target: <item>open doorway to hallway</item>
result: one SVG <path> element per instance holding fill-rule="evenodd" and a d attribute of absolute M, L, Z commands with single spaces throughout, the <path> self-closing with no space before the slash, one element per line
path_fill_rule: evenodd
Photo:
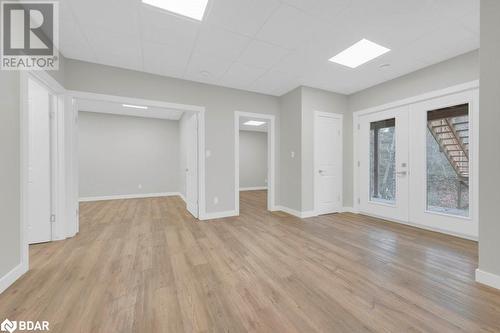
<path fill-rule="evenodd" d="M 246 203 L 251 202 L 253 207 L 258 207 L 266 210 L 268 186 L 268 129 L 269 125 L 267 120 L 256 120 L 245 117 L 241 117 L 239 131 L 239 160 L 240 164 L 239 175 L 240 182 L 239 186 L 240 196 L 240 210 L 245 211 L 245 209 L 250 208 L 245 206 Z"/>
<path fill-rule="evenodd" d="M 275 193 L 275 183 L 274 179 L 275 161 L 275 121 L 274 116 L 262 114 L 239 112 L 235 112 L 235 203 L 237 215 L 241 209 L 246 209 L 245 204 L 254 201 L 252 207 L 256 204 L 261 205 L 263 210 L 274 211 Z M 244 194 L 245 200 L 239 201 Z"/>

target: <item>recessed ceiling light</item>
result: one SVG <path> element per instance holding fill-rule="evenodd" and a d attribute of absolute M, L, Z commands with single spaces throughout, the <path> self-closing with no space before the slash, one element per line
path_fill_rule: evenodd
<path fill-rule="evenodd" d="M 128 108 L 143 109 L 148 109 L 148 107 L 146 106 L 133 105 L 129 104 L 122 104 L 122 106 Z"/>
<path fill-rule="evenodd" d="M 361 40 L 353 45 L 330 59 L 329 61 L 343 65 L 351 68 L 355 68 L 386 53 L 391 50 L 387 48 L 365 39 Z"/>
<path fill-rule="evenodd" d="M 260 126 L 266 123 L 267 122 L 261 121 L 257 121 L 251 120 L 246 122 L 245 121 L 244 125 L 251 126 Z"/>
<path fill-rule="evenodd" d="M 205 11 L 207 6 L 208 0 L 142 0 L 143 3 L 174 13 L 191 18 L 197 20 L 201 21 L 203 19 Z"/>

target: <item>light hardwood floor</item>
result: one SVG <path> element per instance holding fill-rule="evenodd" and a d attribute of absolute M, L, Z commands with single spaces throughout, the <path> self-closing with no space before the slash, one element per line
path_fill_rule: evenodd
<path fill-rule="evenodd" d="M 477 266 L 477 243 L 352 214 L 339 214 L 301 220 L 282 213 L 265 212 L 265 191 L 242 192 L 241 217 L 198 223 L 187 213 L 181 200 L 175 197 L 86 203 L 81 205 L 81 231 L 77 237 L 63 241 L 32 246 L 30 250 L 31 270 L 0 296 L 0 322 L 6 317 L 12 320 L 49 320 L 53 332 L 315 332 L 500 332 L 500 292 L 474 283 L 474 271 Z"/>

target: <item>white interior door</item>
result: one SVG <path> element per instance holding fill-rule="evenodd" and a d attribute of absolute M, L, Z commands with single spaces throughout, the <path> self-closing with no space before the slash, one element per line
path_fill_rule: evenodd
<path fill-rule="evenodd" d="M 342 125 L 343 120 L 341 115 L 317 112 L 315 115 L 315 209 L 317 214 L 326 214 L 339 212 L 342 207 Z"/>
<path fill-rule="evenodd" d="M 407 107 L 403 107 L 359 116 L 358 139 L 359 199 L 358 203 L 360 211 L 368 214 L 390 219 L 407 222 L 409 217 L 409 172 L 408 131 L 409 125 Z"/>
<path fill-rule="evenodd" d="M 51 153 L 50 118 L 51 96 L 47 89 L 30 78 L 28 87 L 29 109 L 29 163 L 28 208 L 28 238 L 30 244 L 50 241 L 52 236 L 51 225 L 51 217 L 52 213 L 51 206 Z"/>
<path fill-rule="evenodd" d="M 186 154 L 187 159 L 186 176 L 186 199 L 187 209 L 194 217 L 198 218 L 198 120 L 197 115 L 189 115 L 187 121 L 187 127 L 186 125 L 187 133 L 186 139 L 187 147 Z"/>

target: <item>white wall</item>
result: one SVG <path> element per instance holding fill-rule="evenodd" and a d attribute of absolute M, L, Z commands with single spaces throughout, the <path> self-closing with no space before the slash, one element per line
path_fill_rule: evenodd
<path fill-rule="evenodd" d="M 481 0 L 481 48 L 480 53 L 481 67 L 480 110 L 479 134 L 480 138 L 479 159 L 479 188 L 480 192 L 479 201 L 479 268 L 483 271 L 496 275 L 496 286 L 500 288 L 500 226 L 499 209 L 500 197 L 499 193 L 500 185 L 500 156 L 499 152 L 500 142 L 499 130 L 500 118 L 500 41 L 499 37 L 500 25 L 500 0 Z"/>
<path fill-rule="evenodd" d="M 259 187 L 266 187 L 267 183 L 268 155 L 268 137 L 266 132 L 250 131 L 240 130 L 239 136 L 240 144 L 239 155 L 240 153 L 240 189 Z"/>
<path fill-rule="evenodd" d="M 166 120 L 84 112 L 79 112 L 79 186 L 81 198 L 119 195 L 179 192 L 179 121 Z"/>

